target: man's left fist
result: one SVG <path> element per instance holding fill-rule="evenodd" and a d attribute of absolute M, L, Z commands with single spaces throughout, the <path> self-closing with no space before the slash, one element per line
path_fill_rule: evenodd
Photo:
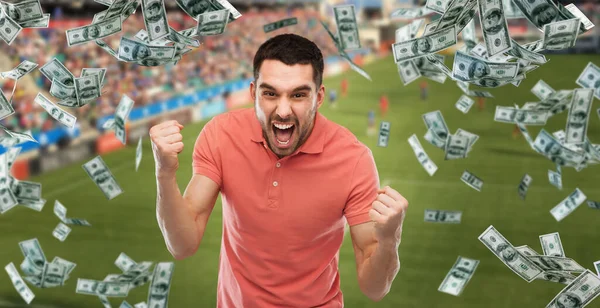
<path fill-rule="evenodd" d="M 372 204 L 372 208 L 369 212 L 370 219 L 375 222 L 375 236 L 378 241 L 383 243 L 399 245 L 401 238 L 403 221 L 408 207 L 408 202 L 400 193 L 388 186 L 386 186 L 378 191 L 377 199 Z"/>

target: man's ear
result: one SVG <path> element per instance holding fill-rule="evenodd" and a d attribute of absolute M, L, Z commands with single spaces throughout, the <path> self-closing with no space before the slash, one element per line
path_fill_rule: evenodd
<path fill-rule="evenodd" d="M 250 89 L 250 95 L 252 99 L 253 103 L 255 101 L 256 95 L 256 86 L 254 81 L 252 81 L 250 85 L 249 91 Z"/>
<path fill-rule="evenodd" d="M 325 96 L 325 87 L 322 83 L 321 85 L 317 92 L 317 108 L 320 108 L 324 100 Z"/>

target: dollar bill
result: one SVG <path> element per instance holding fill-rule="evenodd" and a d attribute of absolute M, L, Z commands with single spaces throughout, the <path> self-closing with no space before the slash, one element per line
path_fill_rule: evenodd
<path fill-rule="evenodd" d="M 115 261 L 114 263 L 122 272 L 126 272 L 130 269 L 137 264 L 134 260 L 129 257 L 129 256 L 122 252 Z"/>
<path fill-rule="evenodd" d="M 518 7 L 514 4 L 512 0 L 503 0 L 504 12 L 505 18 L 508 19 L 512 19 L 525 18 L 525 17 Z"/>
<path fill-rule="evenodd" d="M 426 222 L 443 223 L 447 223 L 460 224 L 462 216 L 462 211 L 451 211 L 441 210 L 425 209 L 424 220 Z"/>
<path fill-rule="evenodd" d="M 452 27 L 456 27 L 456 34 L 460 33 L 465 26 L 473 19 L 477 9 L 477 0 L 454 0 L 449 2 L 447 8 L 441 17 L 436 21 L 431 23 L 425 28 L 424 35 L 427 35 L 431 33 Z"/>
<path fill-rule="evenodd" d="M 115 113 L 115 119 L 114 126 L 116 137 L 120 140 L 122 144 L 126 144 L 126 136 L 125 123 L 134 105 L 134 101 L 126 95 L 123 95 Z"/>
<path fill-rule="evenodd" d="M 209 1 L 199 0 L 175 0 L 182 10 L 191 17 L 196 20 L 198 20 L 198 16 L 204 13 L 226 9 L 230 12 L 229 20 L 230 22 L 235 20 L 242 16 L 228 1 L 224 0 Z"/>
<path fill-rule="evenodd" d="M 482 30 L 487 51 L 489 56 L 493 56 L 500 53 L 506 52 L 512 48 L 510 36 L 509 35 L 507 22 L 504 13 L 504 9 L 502 0 L 489 0 L 485 1 L 478 1 L 479 5 L 479 10 L 481 18 Z"/>
<path fill-rule="evenodd" d="M 467 153 L 469 146 L 469 138 L 466 136 L 450 135 L 446 143 L 445 152 L 445 160 L 451 160 L 465 158 L 467 157 Z"/>
<path fill-rule="evenodd" d="M 414 39 L 418 33 L 418 32 L 422 25 L 425 21 L 424 19 L 415 19 L 407 26 L 409 26 L 410 34 L 410 39 Z"/>
<path fill-rule="evenodd" d="M 127 283 L 115 282 L 106 282 L 88 279 L 79 278 L 77 282 L 76 293 L 80 294 L 91 295 L 97 296 L 100 295 L 108 297 L 127 297 L 129 290 L 129 286 Z"/>
<path fill-rule="evenodd" d="M 544 271 L 543 273 L 539 275 L 536 279 L 540 280 L 544 280 L 552 282 L 555 282 L 563 284 L 570 284 L 576 277 L 568 272 L 560 271 Z"/>
<path fill-rule="evenodd" d="M 168 42 L 172 42 L 180 44 L 184 44 L 186 46 L 200 47 L 201 43 L 199 40 L 192 39 L 190 34 L 187 32 L 179 32 L 174 29 L 170 27 L 169 28 L 169 35 L 164 38 Z M 198 29 L 194 28 L 194 32 Z M 153 44 L 154 41 L 149 43 Z M 156 41 L 161 41 L 159 40 L 155 40 Z M 194 36 L 198 36 L 196 35 L 194 34 Z"/>
<path fill-rule="evenodd" d="M 267 33 L 277 30 L 281 28 L 293 25 L 297 25 L 298 21 L 296 17 L 291 17 L 293 18 L 288 18 L 280 20 L 264 25 L 263 28 L 264 32 Z"/>
<path fill-rule="evenodd" d="M 425 8 L 439 13 L 442 14 L 446 11 L 449 5 L 452 0 L 427 0 Z"/>
<path fill-rule="evenodd" d="M 387 147 L 389 139 L 391 123 L 386 121 L 382 121 L 380 125 L 379 136 L 378 142 L 378 146 L 383 147 Z"/>
<path fill-rule="evenodd" d="M 393 19 L 401 18 L 406 19 L 412 19 L 422 17 L 430 14 L 434 12 L 434 11 L 426 7 L 416 7 L 412 8 L 400 8 L 395 10 L 390 14 L 390 18 Z M 445 1 L 447 0 L 443 0 L 441 1 Z"/>
<path fill-rule="evenodd" d="M 170 30 L 168 25 L 166 9 L 163 0 L 141 0 L 141 4 L 144 22 L 146 28 L 148 32 L 149 40 L 151 41 L 159 39 L 169 35 Z"/>
<path fill-rule="evenodd" d="M 482 78 L 505 79 L 514 79 L 517 75 L 519 67 L 519 64 L 515 62 L 503 63 L 498 63 L 488 62 L 476 57 L 468 55 L 457 50 L 454 60 L 452 73 L 452 77 L 458 80 L 465 81 L 477 80 Z"/>
<path fill-rule="evenodd" d="M 147 303 L 148 307 L 159 308 L 166 308 L 168 305 L 168 296 L 171 284 L 171 281 L 174 269 L 174 262 L 162 262 L 157 264 L 155 268 L 153 273 L 152 282 L 149 288 Z"/>
<path fill-rule="evenodd" d="M 46 13 L 40 18 L 27 21 L 23 22 L 19 24 L 22 28 L 48 28 L 50 20 L 50 15 L 52 14 Z"/>
<path fill-rule="evenodd" d="M 524 110 L 511 107 L 503 106 L 496 106 L 494 121 L 499 122 L 515 124 L 517 123 L 521 123 L 525 125 L 545 125 L 547 121 L 549 114 L 546 110 Z"/>
<path fill-rule="evenodd" d="M 19 144 L 23 142 L 28 141 L 38 143 L 33 137 L 30 130 L 29 130 L 22 132 L 16 132 L 9 130 L 6 128 L 0 125 L 0 128 L 4 130 L 11 138 L 16 139 L 16 141 L 13 145 Z"/>
<path fill-rule="evenodd" d="M 59 201 L 55 199 L 55 202 L 53 210 L 55 215 L 65 224 L 70 225 L 91 226 L 91 225 L 88 221 L 84 219 L 74 218 L 67 218 L 66 216 L 67 210 L 65 206 Z"/>
<path fill-rule="evenodd" d="M 600 276 L 600 261 L 597 261 L 593 263 L 597 273 L 598 273 L 599 278 Z"/>
<path fill-rule="evenodd" d="M 585 270 L 581 275 L 576 278 L 566 287 L 562 291 L 558 293 L 556 297 L 550 301 L 546 308 L 553 308 L 568 307 L 565 305 L 569 305 L 573 307 L 585 307 L 600 294 L 600 277 L 597 276 L 589 270 Z"/>
<path fill-rule="evenodd" d="M 6 10 L 0 8 L 0 38 L 5 41 L 9 45 L 11 45 L 18 35 L 22 30 L 22 27 L 6 13 Z"/>
<path fill-rule="evenodd" d="M 600 209 L 600 202 L 589 200 L 588 199 L 587 203 L 590 208 L 596 209 Z"/>
<path fill-rule="evenodd" d="M 560 4 L 556 5 L 550 0 L 532 0 L 530 1 L 514 1 L 515 4 L 530 22 L 540 30 L 544 32 L 544 26 L 553 22 L 576 18 L 570 11 L 566 9 Z M 585 25 L 581 23 L 581 33 L 587 31 Z"/>
<path fill-rule="evenodd" d="M 437 111 L 430 112 L 422 115 L 425 125 L 428 130 L 431 129 L 435 135 L 439 137 L 444 140 L 447 140 L 449 134 L 449 130 L 446 123 L 440 110 L 435 110 Z"/>
<path fill-rule="evenodd" d="M 355 9 L 354 5 L 337 5 L 333 7 L 338 33 L 339 40 L 343 50 L 352 49 L 357 49 L 361 48 L 359 36 L 358 25 L 356 20 Z"/>
<path fill-rule="evenodd" d="M 516 250 L 512 244 L 500 233 L 491 225 L 477 238 L 490 250 L 508 267 L 515 273 L 528 282 L 532 281 L 544 271 L 538 266 Z"/>
<path fill-rule="evenodd" d="M 505 61 L 511 60 L 513 56 L 514 57 L 528 62 L 521 65 L 520 68 L 526 67 L 529 62 L 537 63 L 540 64 L 544 64 L 548 61 L 544 55 L 534 51 L 529 50 L 516 42 L 515 40 L 511 39 L 512 49 L 507 51 L 507 55 L 512 56 L 505 59 Z M 501 61 L 493 60 L 493 62 L 505 62 Z"/>
<path fill-rule="evenodd" d="M 411 38 L 411 29 L 410 24 L 401 27 L 395 30 L 395 43 L 398 43 L 410 40 Z"/>
<path fill-rule="evenodd" d="M 95 99 L 101 96 L 100 73 L 96 73 L 76 78 L 75 79 L 75 85 L 77 96 L 77 103 L 79 107 L 83 106 L 91 102 Z"/>
<path fill-rule="evenodd" d="M 483 181 L 479 178 L 467 170 L 465 170 L 461 176 L 461 180 L 466 184 L 474 189 L 478 191 L 481 191 L 483 185 Z"/>
<path fill-rule="evenodd" d="M 442 282 L 438 289 L 438 291 L 456 296 L 459 296 L 463 291 L 469 281 L 474 274 L 480 261 L 463 257 L 462 256 L 458 256 L 457 260 Z"/>
<path fill-rule="evenodd" d="M 457 35 L 455 26 L 449 28 L 440 30 L 423 37 L 414 39 L 400 43 L 396 43 L 392 45 L 394 57 L 396 63 L 425 56 L 426 55 L 435 53 L 453 46 L 457 41 Z"/>
<path fill-rule="evenodd" d="M 175 54 L 175 47 L 171 46 L 151 46 L 122 36 L 120 43 L 118 54 L 119 59 L 126 61 L 132 62 L 136 62 L 141 61 L 147 59 L 172 59 Z"/>
<path fill-rule="evenodd" d="M 577 79 L 576 83 L 583 88 L 589 88 L 594 89 L 594 96 L 598 99 L 600 99 L 600 67 L 591 62 L 586 65 L 583 71 Z"/>
<path fill-rule="evenodd" d="M 423 148 L 419 141 L 418 137 L 414 134 L 407 139 L 413 151 L 419 162 L 431 177 L 434 175 L 438 168 L 436 164 L 431 160 Z"/>
<path fill-rule="evenodd" d="M 555 90 L 550 87 L 547 83 L 540 79 L 531 90 L 532 93 L 537 96 L 540 100 L 544 100 L 550 95 L 556 92 Z"/>
<path fill-rule="evenodd" d="M 35 202 L 41 200 L 41 196 L 42 184 L 34 182 L 26 181 L 19 181 L 16 186 L 13 190 L 13 192 L 19 203 L 30 201 L 31 202 Z"/>
<path fill-rule="evenodd" d="M 74 81 L 75 77 L 57 58 L 53 58 L 52 60 L 45 64 L 39 69 L 42 74 L 51 81 L 53 82 L 56 80 L 60 82 L 66 86 L 74 86 Z"/>
<path fill-rule="evenodd" d="M 36 211 L 41 212 L 46 202 L 46 200 L 44 199 L 39 199 L 41 200 L 29 201 L 21 200 L 21 205 L 28 208 Z"/>
<path fill-rule="evenodd" d="M 560 236 L 558 232 L 548 234 L 540 235 L 539 237 L 542 248 L 543 254 L 546 256 L 565 257 L 565 255 Z"/>
<path fill-rule="evenodd" d="M 12 79 L 16 81 L 18 80 L 38 67 L 38 64 L 27 60 L 22 61 L 18 66 L 13 69 L 9 71 L 0 73 L 1 78 L 7 78 Z"/>
<path fill-rule="evenodd" d="M 58 239 L 62 242 L 64 242 L 71 231 L 71 228 L 61 222 L 60 222 L 53 231 L 52 233 L 54 237 Z"/>
<path fill-rule="evenodd" d="M 325 29 L 329 36 L 333 41 L 337 49 L 340 56 L 349 64 L 351 69 L 358 73 L 370 81 L 372 81 L 371 77 L 366 72 L 353 62 L 349 55 L 344 51 L 335 35 L 332 33 L 324 22 L 320 20 L 320 22 L 324 29 Z"/>
<path fill-rule="evenodd" d="M 554 170 L 548 170 L 548 176 L 550 184 L 551 184 L 556 187 L 560 190 L 562 190 L 563 186 L 562 185 L 562 180 L 561 173 L 553 171 Z"/>
<path fill-rule="evenodd" d="M 141 302 L 136 304 L 135 303 L 134 308 L 148 308 L 147 304 L 145 303 L 147 302 Z"/>
<path fill-rule="evenodd" d="M 474 20 L 471 20 L 465 27 L 462 32 L 462 38 L 467 48 L 467 51 L 469 51 L 475 47 L 478 43 L 478 41 L 475 30 L 475 24 Z"/>
<path fill-rule="evenodd" d="M 122 25 L 121 16 L 114 16 L 116 17 L 106 18 L 102 21 L 98 23 L 76 28 L 70 29 L 66 31 L 67 40 L 68 46 L 70 46 L 82 44 L 109 36 L 119 32 L 122 30 Z"/>
<path fill-rule="evenodd" d="M 563 8 L 570 12 L 573 16 L 579 19 L 582 24 L 582 25 L 585 30 L 589 30 L 595 26 L 577 7 L 572 3 L 567 5 Z"/>
<path fill-rule="evenodd" d="M 107 70 L 106 68 L 83 68 L 81 72 L 81 76 L 79 77 L 83 77 L 97 74 L 99 77 L 101 88 L 105 86 L 107 82 L 106 77 L 105 79 Z"/>
<path fill-rule="evenodd" d="M 109 200 L 113 199 L 122 193 L 123 191 L 110 171 L 108 167 L 102 159 L 101 156 L 98 156 L 93 159 L 89 161 L 82 166 L 88 175 L 100 189 Z"/>
<path fill-rule="evenodd" d="M 526 245 L 522 245 L 524 246 L 515 247 L 516 250 L 524 256 L 526 257 L 531 256 L 536 256 L 541 255 L 538 253 L 533 249 Z"/>
<path fill-rule="evenodd" d="M 115 125 L 115 120 L 114 118 L 110 118 L 112 119 L 108 119 L 105 123 L 102 124 L 102 128 L 105 130 L 114 129 Z"/>
<path fill-rule="evenodd" d="M 398 71 L 400 78 L 405 86 L 416 80 L 422 76 L 414 61 L 410 60 L 409 60 L 401 62 L 397 64 Z"/>
<path fill-rule="evenodd" d="M 580 21 L 577 17 L 573 19 L 565 20 L 547 24 L 544 27 L 543 48 L 546 50 L 555 50 L 566 49 L 574 46 L 575 45 L 580 28 Z"/>
<path fill-rule="evenodd" d="M 231 11 L 224 9 L 223 10 L 208 12 L 202 14 L 198 16 L 198 23 L 197 34 L 201 36 L 205 36 L 218 35 L 224 32 L 226 27 L 229 20 L 229 15 Z"/>
<path fill-rule="evenodd" d="M 447 136 L 445 139 L 439 136 L 433 128 L 429 128 L 424 136 L 424 139 L 430 143 L 431 144 L 438 148 L 445 150 L 447 141 L 448 140 Z"/>
<path fill-rule="evenodd" d="M 74 116 L 61 109 L 52 102 L 42 94 L 38 93 L 34 100 L 34 102 L 43 108 L 49 114 L 56 120 L 65 126 L 70 128 L 74 128 L 77 118 Z"/>
<path fill-rule="evenodd" d="M 54 79 L 52 82 L 51 87 L 49 93 L 53 96 L 59 99 L 64 100 L 72 100 L 77 101 L 78 96 L 77 94 L 76 87 L 74 86 L 67 86 L 62 83 L 58 80 Z"/>
<path fill-rule="evenodd" d="M 8 117 L 15 113 L 15 111 L 10 102 L 4 95 L 1 90 L 0 92 L 0 120 Z"/>
<path fill-rule="evenodd" d="M 529 187 L 532 181 L 532 177 L 527 174 L 525 174 L 520 183 L 518 187 L 518 193 L 521 199 L 524 201 Z"/>
<path fill-rule="evenodd" d="M 467 114 L 470 109 L 473 105 L 474 104 L 474 100 L 465 95 L 462 95 L 459 99 L 455 105 L 456 108 L 462 112 L 462 113 Z"/>
<path fill-rule="evenodd" d="M 25 258 L 29 258 L 34 265 L 39 268 L 43 267 L 47 260 L 45 256 L 37 238 L 35 238 L 28 240 L 19 242 L 19 246 L 21 251 Z"/>
<path fill-rule="evenodd" d="M 585 138 L 587 134 L 588 126 L 593 98 L 593 89 L 576 89 L 574 90 L 565 131 L 566 135 L 565 143 L 576 144 L 581 144 L 585 142 Z"/>
<path fill-rule="evenodd" d="M 471 151 L 473 146 L 479 138 L 479 136 L 470 132 L 467 131 L 459 128 L 455 133 L 455 136 L 464 137 L 466 137 L 468 140 L 467 153 Z"/>
<path fill-rule="evenodd" d="M 550 134 L 546 130 L 542 129 L 534 141 L 532 147 L 539 153 L 545 156 L 558 165 L 563 166 L 575 167 L 580 164 L 584 158 L 584 154 L 570 149 L 563 145 Z"/>
<path fill-rule="evenodd" d="M 142 137 L 140 137 L 136 148 L 135 168 L 136 172 L 137 172 L 142 159 L 142 153 L 143 155 L 142 148 Z"/>
<path fill-rule="evenodd" d="M 11 4 L 13 3 L 0 2 L 2 8 L 7 14 L 10 18 L 19 24 L 25 23 L 30 21 L 39 19 L 43 17 L 42 7 L 39 0 L 28 0 L 24 1 L 20 1 L 19 3 Z"/>
<path fill-rule="evenodd" d="M 584 272 L 586 268 L 584 268 L 572 259 L 563 257 L 547 256 L 529 256 L 528 259 L 537 265 L 544 271 L 551 271 L 574 272 Z"/>
<path fill-rule="evenodd" d="M 73 271 L 76 266 L 76 264 L 70 261 L 63 259 L 59 257 L 55 257 L 51 263 L 58 264 L 65 267 L 66 269 L 66 275 L 68 275 Z"/>
<path fill-rule="evenodd" d="M 34 293 L 31 290 L 25 283 L 22 278 L 18 271 L 12 262 L 11 262 L 5 266 L 5 270 L 7 273 L 13 285 L 24 301 L 29 305 L 35 297 Z"/>
<path fill-rule="evenodd" d="M 101 39 L 98 39 L 94 41 L 96 44 L 115 58 L 120 61 L 124 61 L 118 57 L 118 52 L 116 51 L 108 45 L 105 41 Z"/>
<path fill-rule="evenodd" d="M 483 59 L 488 59 L 488 54 L 487 49 L 483 44 L 479 43 L 473 47 L 469 52 L 469 54 L 476 56 Z"/>
<path fill-rule="evenodd" d="M 560 203 L 550 210 L 550 212 L 554 218 L 558 221 L 560 221 L 570 214 L 582 204 L 587 198 L 579 188 L 576 188 L 576 190 L 563 200 Z"/>

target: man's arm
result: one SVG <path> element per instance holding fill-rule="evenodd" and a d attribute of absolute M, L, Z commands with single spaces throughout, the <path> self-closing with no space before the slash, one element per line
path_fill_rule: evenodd
<path fill-rule="evenodd" d="M 157 220 L 169 252 L 178 260 L 186 258 L 194 254 L 197 250 L 203 237 L 204 232 L 210 215 L 214 207 L 219 191 L 219 186 L 211 179 L 203 175 L 195 174 L 190 181 L 183 196 L 181 194 L 174 175 L 157 176 Z"/>
<path fill-rule="evenodd" d="M 349 227 L 352 239 L 355 254 L 359 286 L 362 292 L 372 300 L 378 302 L 390 291 L 392 283 L 400 269 L 400 263 L 398 253 L 398 244 L 391 242 L 378 242 L 374 234 L 374 230 L 375 222 L 368 222 Z"/>

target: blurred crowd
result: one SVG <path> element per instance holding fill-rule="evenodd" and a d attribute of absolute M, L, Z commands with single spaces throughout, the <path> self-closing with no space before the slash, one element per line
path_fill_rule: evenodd
<path fill-rule="evenodd" d="M 252 76 L 252 60 L 257 49 L 267 38 L 286 32 L 292 32 L 306 37 L 314 41 L 322 50 L 325 57 L 336 53 L 335 46 L 320 24 L 318 12 L 311 9 L 271 9 L 260 11 L 253 9 L 243 13 L 241 18 L 229 24 L 223 34 L 203 38 L 201 46 L 184 55 L 177 65 L 169 65 L 158 67 L 145 67 L 119 61 L 92 42 L 81 45 L 67 47 L 65 31 L 74 26 L 61 24 L 45 29 L 25 29 L 11 45 L 0 44 L 0 57 L 2 62 L 8 55 L 9 63 L 7 70 L 17 66 L 21 61 L 26 60 L 38 63 L 40 67 L 55 57 L 63 63 L 78 78 L 82 68 L 107 68 L 107 83 L 102 90 L 103 94 L 96 102 L 80 108 L 63 108 L 78 118 L 78 123 L 83 127 L 94 127 L 96 119 L 106 115 L 113 114 L 123 94 L 130 96 L 138 106 L 149 104 L 165 98 L 172 97 L 183 92 L 219 84 Z M 30 129 L 34 132 L 39 131 L 46 131 L 60 125 L 33 101 L 37 93 L 49 91 L 51 84 L 37 69 L 19 81 L 13 99 L 13 105 L 17 114 L 0 121 L 7 128 L 19 131 Z M 145 29 L 141 8 L 125 21 L 122 32 L 104 39 L 117 51 L 121 36 L 133 37 L 140 29 Z M 182 30 L 196 26 L 196 22 L 181 11 L 169 10 L 169 25 L 176 30 Z M 262 25 L 289 17 L 298 17 L 298 24 L 265 34 Z M 11 94 L 14 83 L 7 79 L 0 79 L 0 86 L 8 98 Z M 83 24 L 91 24 L 91 19 L 85 19 Z M 32 83 L 30 87 L 22 86 L 24 82 Z"/>

